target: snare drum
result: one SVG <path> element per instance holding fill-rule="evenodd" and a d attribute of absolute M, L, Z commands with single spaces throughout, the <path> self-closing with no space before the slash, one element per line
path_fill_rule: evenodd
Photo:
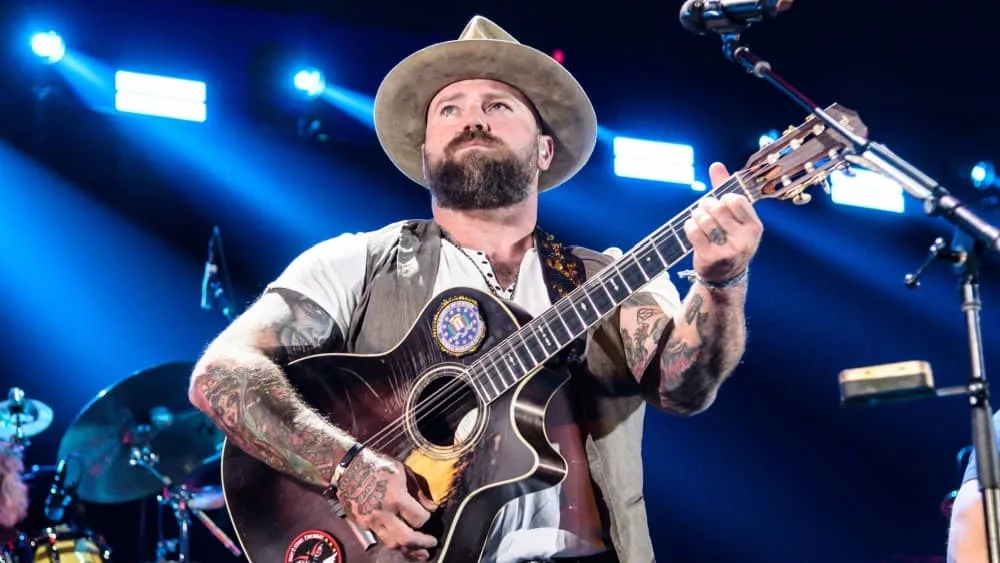
<path fill-rule="evenodd" d="M 47 528 L 39 535 L 30 540 L 30 551 L 33 563 L 105 563 L 110 561 L 110 550 L 101 539 L 88 532 L 79 530 L 65 526 L 59 526 L 54 528 Z"/>

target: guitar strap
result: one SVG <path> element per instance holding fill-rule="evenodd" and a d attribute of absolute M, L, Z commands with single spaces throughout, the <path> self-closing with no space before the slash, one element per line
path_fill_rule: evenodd
<path fill-rule="evenodd" d="M 569 293 L 584 283 L 586 278 L 586 270 L 583 261 L 571 251 L 571 248 L 556 239 L 554 235 L 545 232 L 539 228 L 535 229 L 535 241 L 544 280 L 549 294 L 550 300 L 553 305 Z M 580 338 L 570 346 L 569 361 L 574 362 L 579 360 L 584 352 L 585 346 L 584 338 Z"/>

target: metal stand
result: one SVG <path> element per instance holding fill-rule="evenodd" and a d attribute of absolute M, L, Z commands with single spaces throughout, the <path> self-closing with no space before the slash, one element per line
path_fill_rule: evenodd
<path fill-rule="evenodd" d="M 849 162 L 880 173 L 898 182 L 907 193 L 923 202 L 927 215 L 940 215 L 956 227 L 956 244 L 964 239 L 969 242 L 959 254 L 962 258 L 956 269 L 961 281 L 962 309 L 966 317 L 971 371 L 967 392 L 972 410 L 973 443 L 976 451 L 980 489 L 983 495 L 989 557 L 989 563 L 1000 563 L 1000 524 L 998 518 L 1000 503 L 1000 482 L 999 465 L 984 365 L 979 316 L 981 305 L 979 298 L 979 265 L 982 253 L 1000 251 L 1000 230 L 978 216 L 937 182 L 892 152 L 886 147 L 856 134 L 843 125 L 778 75 L 772 71 L 770 63 L 753 54 L 742 42 L 738 32 L 722 33 L 723 51 L 728 59 L 740 65 L 751 74 L 768 82 L 854 145 L 854 152 L 846 157 Z"/>
<path fill-rule="evenodd" d="M 130 465 L 144 468 L 165 485 L 163 491 L 157 498 L 160 507 L 162 523 L 162 509 L 168 505 L 172 510 L 179 529 L 178 538 L 165 540 L 161 524 L 159 527 L 156 558 L 156 563 L 164 563 L 168 552 L 177 552 L 177 563 L 191 563 L 190 554 L 190 527 L 192 514 L 199 519 L 218 540 L 235 556 L 242 556 L 242 551 L 204 512 L 191 506 L 191 494 L 184 486 L 174 483 L 171 478 L 159 472 L 154 467 L 158 460 L 157 454 L 147 447 L 135 448 L 130 451 Z"/>

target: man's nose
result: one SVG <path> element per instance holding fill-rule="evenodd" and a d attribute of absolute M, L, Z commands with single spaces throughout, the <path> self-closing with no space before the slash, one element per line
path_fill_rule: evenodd
<path fill-rule="evenodd" d="M 466 130 L 470 130 L 474 128 L 488 133 L 491 132 L 490 126 L 486 121 L 481 118 L 476 117 L 473 122 L 466 125 L 465 128 Z"/>

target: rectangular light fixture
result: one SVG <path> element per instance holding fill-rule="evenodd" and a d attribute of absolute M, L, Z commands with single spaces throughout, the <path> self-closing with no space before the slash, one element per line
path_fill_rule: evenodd
<path fill-rule="evenodd" d="M 905 209 L 905 199 L 902 187 L 897 182 L 878 173 L 861 169 L 854 169 L 849 176 L 838 170 L 830 174 L 830 189 L 832 201 L 837 204 L 871 209 L 895 213 L 903 213 Z"/>
<path fill-rule="evenodd" d="M 115 109 L 120 112 L 146 115 L 198 122 L 204 122 L 207 118 L 207 88 L 204 82 L 124 71 L 119 70 L 115 75 Z"/>
<path fill-rule="evenodd" d="M 614 164 L 614 173 L 621 177 L 687 185 L 697 190 L 694 166 L 694 153 L 693 146 L 624 137 L 614 137 L 613 142 Z"/>

